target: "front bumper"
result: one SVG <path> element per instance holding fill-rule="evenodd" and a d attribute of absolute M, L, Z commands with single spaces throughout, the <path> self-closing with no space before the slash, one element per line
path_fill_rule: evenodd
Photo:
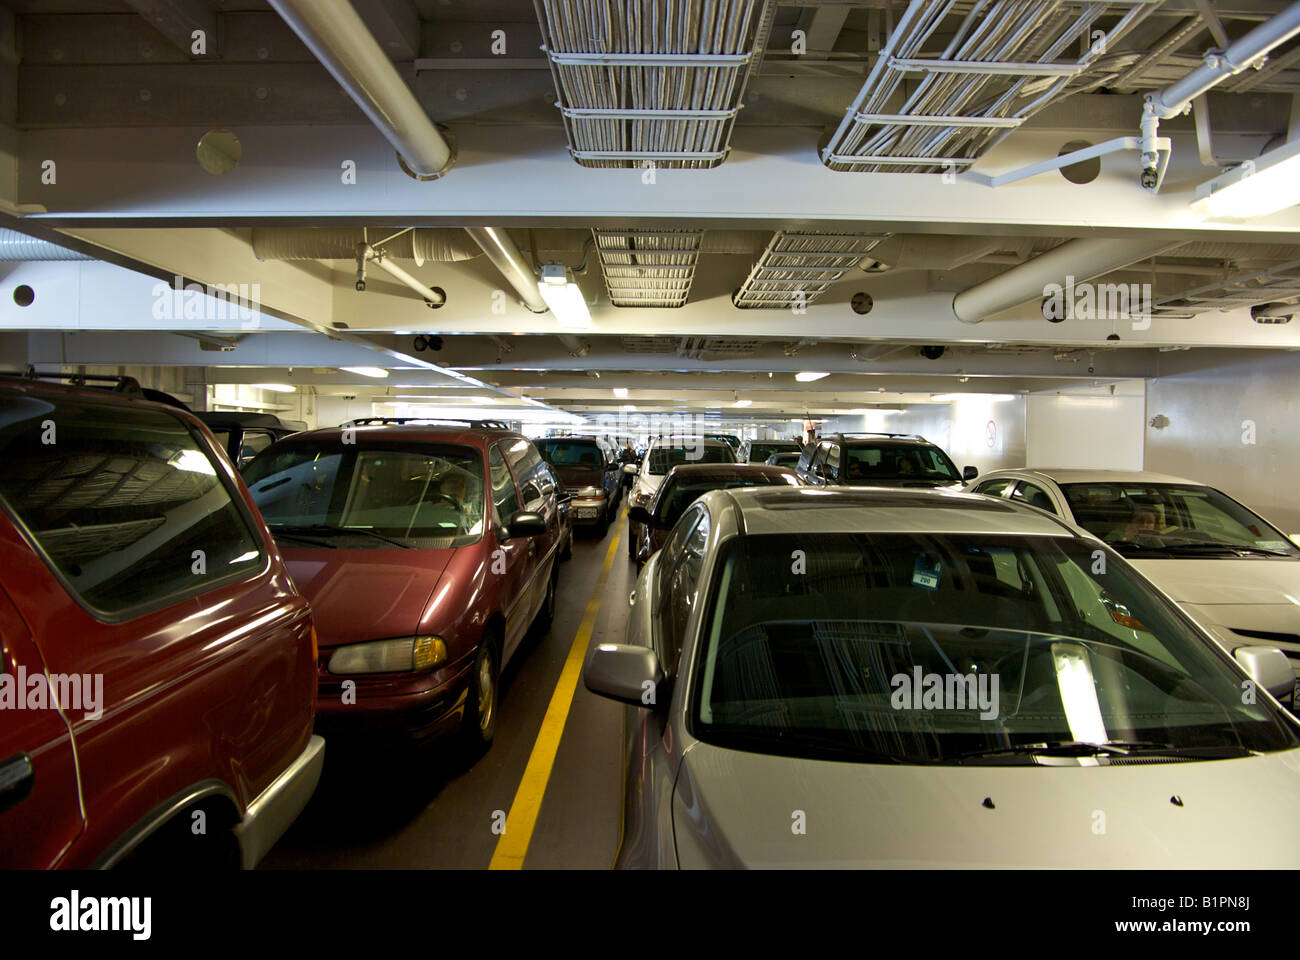
<path fill-rule="evenodd" d="M 234 829 L 241 850 L 241 864 L 244 869 L 254 868 L 300 814 L 315 791 L 323 771 L 325 741 L 320 735 L 312 735 L 303 751 L 247 808 L 244 818 Z"/>
<path fill-rule="evenodd" d="M 600 523 L 606 512 L 608 501 L 604 498 L 598 498 L 590 497 L 584 498 L 573 496 L 570 501 L 569 516 L 573 525 L 588 525 Z"/>
<path fill-rule="evenodd" d="M 328 734 L 397 735 L 414 744 L 446 738 L 455 732 L 464 713 L 474 658 L 472 652 L 455 663 L 424 676 L 345 676 L 323 673 L 319 679 L 316 712 L 316 731 Z M 343 684 L 347 679 L 356 681 L 353 702 L 345 702 Z"/>

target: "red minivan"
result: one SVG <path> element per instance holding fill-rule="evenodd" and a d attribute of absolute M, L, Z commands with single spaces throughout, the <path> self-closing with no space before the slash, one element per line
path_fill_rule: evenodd
<path fill-rule="evenodd" d="M 407 742 L 421 743 L 459 734 L 474 748 L 487 748 L 496 733 L 498 678 L 533 624 L 548 625 L 554 612 L 562 531 L 557 479 L 527 437 L 504 429 L 365 420 L 358 424 L 297 434 L 263 451 L 244 469 L 244 479 L 283 552 L 291 574 L 312 605 L 320 635 L 317 728 L 326 732 L 392 732 Z"/>
<path fill-rule="evenodd" d="M 253 867 L 307 803 L 323 769 L 323 740 L 313 734 L 315 640 L 311 616 L 233 466 L 198 420 L 182 410 L 118 392 L 8 378 L 0 380 L 0 786 L 0 868 L 40 868 L 222 864 Z"/>

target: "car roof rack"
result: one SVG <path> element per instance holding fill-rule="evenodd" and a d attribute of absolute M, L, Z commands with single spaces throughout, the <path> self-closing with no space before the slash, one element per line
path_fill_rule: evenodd
<path fill-rule="evenodd" d="M 410 417 L 365 417 L 351 420 L 339 425 L 343 427 L 385 425 L 430 424 L 442 424 L 467 426 L 473 429 L 484 429 L 511 430 L 507 422 L 496 420 L 476 420 L 444 418 Z"/>
<path fill-rule="evenodd" d="M 106 374 L 68 373 L 39 372 L 30 364 L 26 371 L 20 374 L 6 373 L 1 376 L 27 380 L 50 380 L 67 381 L 69 386 L 108 389 L 117 394 L 161 403 L 190 412 L 189 406 L 179 399 L 165 392 L 150 388 L 143 387 L 136 378 L 126 375 Z"/>
<path fill-rule="evenodd" d="M 928 442 L 924 436 L 913 433 L 896 433 L 874 432 L 850 433 L 841 433 L 837 432 L 825 436 L 820 439 L 838 438 L 842 440 L 875 437 L 913 439 Z"/>

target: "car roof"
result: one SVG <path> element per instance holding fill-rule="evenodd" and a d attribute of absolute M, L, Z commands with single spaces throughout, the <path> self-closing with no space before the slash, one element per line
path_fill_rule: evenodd
<path fill-rule="evenodd" d="M 789 534 L 923 532 L 1064 536 L 1073 537 L 1078 534 L 1063 522 L 1040 510 L 1002 499 L 951 491 L 887 488 L 856 488 L 846 489 L 767 487 L 711 491 L 703 496 L 715 515 L 731 507 L 744 534 Z"/>
<path fill-rule="evenodd" d="M 316 440 L 342 439 L 344 429 L 353 430 L 354 439 L 358 442 L 388 439 L 398 439 L 404 441 L 469 445 L 485 448 L 489 445 L 500 440 L 528 440 L 520 434 L 509 431 L 491 428 L 474 428 L 467 426 L 441 426 L 425 424 L 379 424 L 357 426 L 349 428 L 343 426 L 318 429 L 295 434 L 280 441 L 286 443 L 301 443 Z"/>
<path fill-rule="evenodd" d="M 711 463 L 707 464 L 684 464 L 673 467 L 666 476 L 665 484 L 674 480 L 683 481 L 754 476 L 779 477 L 784 476 L 797 477 L 796 473 L 789 468 L 757 463 Z"/>
<path fill-rule="evenodd" d="M 843 444 L 847 446 L 920 446 L 931 447 L 936 445 L 922 437 L 906 436 L 858 436 L 848 435 L 842 436 L 833 434 L 824 436 L 818 438 L 818 442 L 825 440 Z"/>
<path fill-rule="evenodd" d="M 979 481 L 1013 473 L 1022 474 L 1035 474 L 1060 484 L 1093 482 L 1130 483 L 1158 483 L 1196 485 L 1204 485 L 1195 481 L 1175 476 L 1145 471 L 1136 471 L 1072 468 L 1035 467 L 995 470 L 978 477 Z"/>
<path fill-rule="evenodd" d="M 660 447 L 664 446 L 671 447 L 694 446 L 701 444 L 731 448 L 726 441 L 708 436 L 693 435 L 678 437 L 656 437 L 651 439 L 649 447 Z"/>
<path fill-rule="evenodd" d="M 288 429 L 276 415 L 256 412 L 230 411 L 196 411 L 195 415 L 207 425 L 237 425 L 247 427 L 268 427 L 284 429 Z"/>

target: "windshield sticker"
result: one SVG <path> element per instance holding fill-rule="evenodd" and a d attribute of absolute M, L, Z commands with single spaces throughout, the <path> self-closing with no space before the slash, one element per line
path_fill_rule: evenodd
<path fill-rule="evenodd" d="M 1270 549 L 1285 549 L 1289 546 L 1285 541 L 1277 540 L 1256 540 L 1255 545 L 1261 548 Z"/>
<path fill-rule="evenodd" d="M 937 590 L 943 562 L 939 561 L 930 562 L 925 556 L 917 556 L 912 577 L 912 584 L 931 590 Z"/>

